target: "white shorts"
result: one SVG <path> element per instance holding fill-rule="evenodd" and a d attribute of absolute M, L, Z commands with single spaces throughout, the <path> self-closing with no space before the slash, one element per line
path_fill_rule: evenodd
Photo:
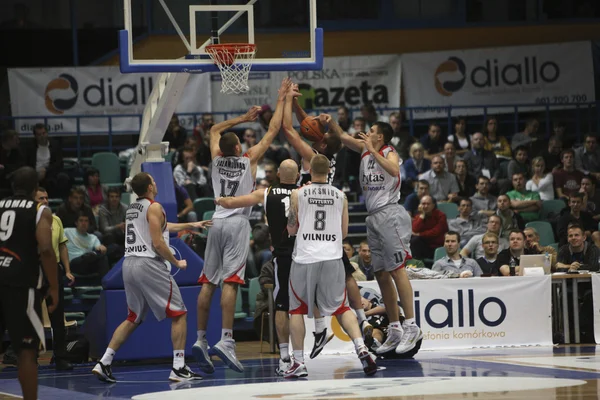
<path fill-rule="evenodd" d="M 213 224 L 209 230 L 205 254 L 204 267 L 198 283 L 210 283 L 218 285 L 222 282 L 244 284 L 245 269 L 250 246 L 250 241 L 251 229 L 247 217 L 239 215 L 234 215 L 226 218 L 213 219 Z"/>
<path fill-rule="evenodd" d="M 405 266 L 407 261 L 412 258 L 410 247 L 410 242 L 412 234 L 412 222 L 410 216 L 402 206 L 397 204 L 391 204 L 380 209 L 371 214 L 366 218 L 367 234 L 367 241 L 372 254 L 372 264 L 375 272 L 384 270 L 390 272 Z"/>
<path fill-rule="evenodd" d="M 289 314 L 296 314 L 307 315 L 312 318 L 313 316 L 313 306 L 316 305 L 322 317 L 323 316 L 340 315 L 349 310 L 346 288 L 346 277 L 344 265 L 342 259 L 306 264 L 301 264 L 293 262 L 290 270 L 289 291 Z"/>
<path fill-rule="evenodd" d="M 159 322 L 167 317 L 172 318 L 185 314 L 187 311 L 178 286 L 171 275 L 170 270 L 163 261 L 147 257 L 139 257 L 131 256 L 124 259 L 122 270 L 128 309 L 128 321 L 140 324 L 145 318 L 149 307 Z"/>

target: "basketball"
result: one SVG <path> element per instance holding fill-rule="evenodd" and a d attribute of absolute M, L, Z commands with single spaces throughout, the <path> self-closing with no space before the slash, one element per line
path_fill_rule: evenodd
<path fill-rule="evenodd" d="M 313 117 L 306 117 L 301 123 L 301 132 L 304 137 L 309 140 L 315 142 L 321 141 L 325 133 L 325 129 L 324 127 L 317 118 Z"/>

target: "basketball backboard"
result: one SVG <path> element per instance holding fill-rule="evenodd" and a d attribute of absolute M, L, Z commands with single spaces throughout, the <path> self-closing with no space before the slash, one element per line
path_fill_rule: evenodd
<path fill-rule="evenodd" d="M 323 32 L 317 25 L 317 0 L 302 0 L 306 2 L 303 14 L 308 18 L 293 21 L 299 32 L 294 32 L 295 39 L 287 44 L 285 40 L 273 41 L 273 34 L 262 33 L 261 28 L 269 18 L 276 18 L 269 14 L 291 4 L 283 0 L 261 0 L 247 0 L 153 0 L 141 3 L 136 0 L 124 0 L 124 29 L 119 34 L 119 49 L 121 72 L 125 73 L 146 72 L 190 72 L 195 73 L 218 72 L 218 68 L 207 55 L 204 47 L 216 41 L 220 43 L 250 43 L 256 45 L 257 50 L 251 71 L 275 71 L 318 70 L 322 69 L 323 59 Z M 133 28 L 140 25 L 140 21 L 145 21 L 151 28 L 151 36 L 134 51 Z M 281 32 L 283 36 L 290 33 Z"/>

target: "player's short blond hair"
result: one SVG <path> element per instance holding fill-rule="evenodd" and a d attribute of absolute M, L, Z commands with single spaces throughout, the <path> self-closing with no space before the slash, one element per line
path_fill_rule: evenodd
<path fill-rule="evenodd" d="M 318 154 L 313 157 L 310 164 L 311 166 L 311 174 L 320 175 L 327 175 L 329 172 L 329 166 L 330 162 L 328 158 L 324 155 Z"/>

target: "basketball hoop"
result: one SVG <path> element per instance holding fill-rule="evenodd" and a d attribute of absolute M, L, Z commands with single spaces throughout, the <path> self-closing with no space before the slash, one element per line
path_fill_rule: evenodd
<path fill-rule="evenodd" d="M 210 56 L 219 69 L 222 77 L 222 82 L 221 93 L 232 94 L 237 94 L 245 92 L 249 90 L 248 81 L 250 69 L 256 53 L 256 45 L 245 43 L 229 43 L 227 44 L 219 44 L 207 45 L 205 48 L 206 53 Z"/>

